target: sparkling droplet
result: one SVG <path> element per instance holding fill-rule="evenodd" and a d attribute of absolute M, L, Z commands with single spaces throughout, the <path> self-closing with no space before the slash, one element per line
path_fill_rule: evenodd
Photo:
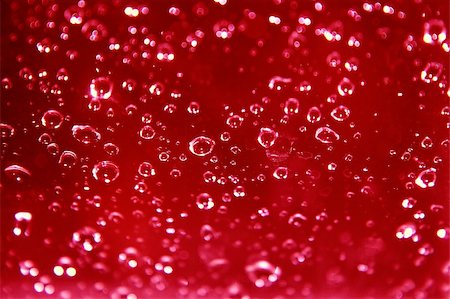
<path fill-rule="evenodd" d="M 265 260 L 260 260 L 246 265 L 245 270 L 249 279 L 254 283 L 256 287 L 260 288 L 265 287 L 269 287 L 279 280 L 282 273 L 281 268 L 272 264 Z"/>
<path fill-rule="evenodd" d="M 93 42 L 97 42 L 102 40 L 107 37 L 108 33 L 106 26 L 98 21 L 98 20 L 93 19 L 88 21 L 83 25 L 81 30 L 84 36 L 88 39 Z"/>
<path fill-rule="evenodd" d="M 315 137 L 317 140 L 325 144 L 330 144 L 339 140 L 340 138 L 340 136 L 333 130 L 327 127 L 321 127 L 316 130 Z"/>
<path fill-rule="evenodd" d="M 200 193 L 196 198 L 196 204 L 199 209 L 204 210 L 209 210 L 213 208 L 215 204 L 211 196 L 207 193 Z"/>
<path fill-rule="evenodd" d="M 139 135 L 142 139 L 146 140 L 150 140 L 153 139 L 156 134 L 156 133 L 152 126 L 148 125 L 147 125 L 143 127 L 142 127 L 140 131 L 139 130 Z"/>
<path fill-rule="evenodd" d="M 154 169 L 151 163 L 147 162 L 143 162 L 139 165 L 138 170 L 138 172 L 141 176 L 146 177 L 154 176 L 156 174 Z"/>
<path fill-rule="evenodd" d="M 110 98 L 112 93 L 113 87 L 112 81 L 107 77 L 99 77 L 92 80 L 89 87 L 90 89 L 90 94 L 92 98 L 100 100 L 106 100 Z"/>
<path fill-rule="evenodd" d="M 19 165 L 10 165 L 4 169 L 5 175 L 6 177 L 11 179 L 19 183 L 24 181 L 27 178 L 31 176 L 31 172 L 27 169 Z"/>
<path fill-rule="evenodd" d="M 410 238 L 416 234 L 416 226 L 412 223 L 407 223 L 402 225 L 397 229 L 396 236 L 399 239 L 408 239 Z"/>
<path fill-rule="evenodd" d="M 424 83 L 429 83 L 438 81 L 443 71 L 443 66 L 441 63 L 433 62 L 429 62 L 421 73 L 420 76 L 422 81 L 426 82 Z"/>
<path fill-rule="evenodd" d="M 355 85 L 346 77 L 342 79 L 338 85 L 337 89 L 339 94 L 344 97 L 345 96 L 350 96 L 354 93 Z"/>
<path fill-rule="evenodd" d="M 49 110 L 44 113 L 44 114 L 41 119 L 41 122 L 43 126 L 49 129 L 58 129 L 61 125 L 63 122 L 64 118 L 62 114 L 58 111 L 54 110 Z"/>
<path fill-rule="evenodd" d="M 74 125 L 72 128 L 72 134 L 75 139 L 80 142 L 86 145 L 90 145 L 99 142 L 101 138 L 101 134 L 95 130 L 95 129 L 88 125 Z"/>
<path fill-rule="evenodd" d="M 90 252 L 94 249 L 98 247 L 102 241 L 102 237 L 100 233 L 92 227 L 86 226 L 73 233 L 72 238 L 72 244 L 77 248 L 83 251 Z"/>
<path fill-rule="evenodd" d="M 119 175 L 119 167 L 114 163 L 110 161 L 101 161 L 94 166 L 92 170 L 93 177 L 98 181 L 102 182 L 103 183 L 108 184 L 116 180 Z"/>
<path fill-rule="evenodd" d="M 75 164 L 76 164 L 78 159 L 76 154 L 74 152 L 70 151 L 63 151 L 63 152 L 60 156 L 59 160 L 59 164 L 65 168 L 69 168 L 67 169 L 73 168 Z"/>
<path fill-rule="evenodd" d="M 299 111 L 300 104 L 298 99 L 294 98 L 290 98 L 285 102 L 284 107 L 284 109 L 283 110 L 286 115 L 290 115 L 297 114 Z"/>
<path fill-rule="evenodd" d="M 309 108 L 307 115 L 307 120 L 311 123 L 316 123 L 320 121 L 322 116 L 321 112 L 318 107 L 314 107 L 316 106 Z"/>
<path fill-rule="evenodd" d="M 437 44 L 441 44 L 447 37 L 447 30 L 445 26 L 445 24 L 443 20 L 436 19 L 432 19 L 424 23 L 424 28 L 423 41 L 427 44 L 433 45 Z"/>
<path fill-rule="evenodd" d="M 278 137 L 278 132 L 277 132 L 271 128 L 265 127 L 263 128 L 261 128 L 258 136 L 257 140 L 260 145 L 265 148 L 268 148 L 274 145 L 275 142 Z"/>
<path fill-rule="evenodd" d="M 205 156 L 209 154 L 213 151 L 215 145 L 215 141 L 208 137 L 204 136 L 198 136 L 193 139 L 193 140 L 189 142 L 189 149 L 191 153 L 197 156 L 201 157 Z"/>
<path fill-rule="evenodd" d="M 281 167 L 277 167 L 273 173 L 273 177 L 277 179 L 278 180 L 286 180 L 288 177 L 288 169 L 287 167 L 279 166 Z"/>
<path fill-rule="evenodd" d="M 423 170 L 418 176 L 415 181 L 416 185 L 423 189 L 427 188 L 431 188 L 435 186 L 436 178 L 436 169 L 434 168 L 428 168 L 430 169 Z"/>
<path fill-rule="evenodd" d="M 242 125 L 243 119 L 240 115 L 236 114 L 227 118 L 226 122 L 229 127 L 235 129 L 239 128 Z"/>
<path fill-rule="evenodd" d="M 340 105 L 332 110 L 330 114 L 335 120 L 341 122 L 347 119 L 350 115 L 350 109 L 343 105 Z"/>

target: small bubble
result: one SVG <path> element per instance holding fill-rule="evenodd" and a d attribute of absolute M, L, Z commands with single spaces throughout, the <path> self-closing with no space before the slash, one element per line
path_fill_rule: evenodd
<path fill-rule="evenodd" d="M 156 134 L 156 133 L 152 126 L 148 125 L 146 125 L 140 129 L 139 134 L 140 137 L 145 140 L 150 140 L 154 138 Z"/>
<path fill-rule="evenodd" d="M 295 213 L 289 217 L 288 222 L 289 224 L 295 227 L 301 227 L 302 225 L 307 219 L 303 214 L 299 213 Z"/>
<path fill-rule="evenodd" d="M 339 94 L 344 97 L 345 96 L 351 96 L 354 92 L 355 86 L 348 78 L 344 77 L 340 82 L 338 85 L 337 89 Z"/>
<path fill-rule="evenodd" d="M 290 98 L 285 102 L 283 110 L 286 115 L 290 115 L 297 114 L 299 111 L 300 104 L 298 99 L 294 98 Z"/>
<path fill-rule="evenodd" d="M 78 158 L 76 154 L 74 152 L 70 151 L 63 151 L 60 156 L 59 160 L 59 164 L 65 168 L 67 168 L 69 169 L 74 167 L 77 162 Z"/>
<path fill-rule="evenodd" d="M 242 124 L 244 119 L 240 116 L 241 115 L 236 114 L 227 118 L 226 123 L 229 127 L 235 129 L 239 128 Z"/>
<path fill-rule="evenodd" d="M 84 12 L 81 8 L 76 5 L 73 5 L 69 7 L 64 11 L 64 16 L 69 23 L 73 25 L 78 25 L 82 24 L 84 16 Z"/>
<path fill-rule="evenodd" d="M 203 157 L 209 154 L 213 151 L 215 145 L 215 141 L 208 137 L 204 136 L 198 136 L 189 142 L 189 149 L 191 153 L 197 156 L 202 157 Z"/>
<path fill-rule="evenodd" d="M 77 248 L 83 251 L 89 252 L 96 248 L 100 245 L 102 241 L 102 237 L 100 233 L 92 227 L 86 226 L 79 230 L 74 232 L 72 236 L 72 244 Z"/>
<path fill-rule="evenodd" d="M 280 166 L 281 167 L 277 167 L 273 173 L 273 177 L 277 179 L 278 180 L 286 180 L 288 177 L 288 169 L 289 168 Z"/>
<path fill-rule="evenodd" d="M 226 20 L 222 20 L 217 22 L 216 22 L 213 27 L 213 31 L 214 31 L 216 37 L 222 39 L 228 39 L 232 37 L 235 30 L 235 26 L 230 22 Z"/>
<path fill-rule="evenodd" d="M 157 50 L 156 58 L 160 61 L 165 62 L 170 62 L 174 60 L 175 56 L 175 54 L 172 46 L 168 43 L 163 43 L 158 45 Z"/>
<path fill-rule="evenodd" d="M 87 145 L 91 145 L 100 141 L 101 137 L 101 134 L 89 125 L 74 125 L 72 128 L 72 136 L 78 141 L 83 144 Z"/>
<path fill-rule="evenodd" d="M 431 188 L 435 186 L 436 178 L 436 169 L 434 168 L 428 168 L 430 169 L 423 170 L 417 177 L 415 181 L 416 185 L 423 189 L 427 188 Z"/>
<path fill-rule="evenodd" d="M 102 40 L 106 38 L 108 34 L 108 32 L 106 26 L 98 21 L 98 20 L 93 19 L 88 21 L 82 26 L 81 33 L 88 39 L 93 42 L 97 42 Z"/>
<path fill-rule="evenodd" d="M 423 41 L 427 44 L 433 45 L 437 44 L 441 44 L 447 37 L 447 30 L 445 26 L 445 24 L 443 20 L 436 19 L 432 19 L 424 23 L 424 27 L 423 28 L 424 32 L 423 37 Z"/>
<path fill-rule="evenodd" d="M 259 260 L 249 264 L 245 266 L 245 270 L 249 279 L 254 283 L 256 287 L 261 288 L 265 287 L 269 287 L 275 283 L 279 280 L 282 273 L 281 268 L 265 260 Z"/>
<path fill-rule="evenodd" d="M 92 98 L 102 100 L 106 100 L 110 98 L 112 93 L 113 88 L 113 84 L 111 80 L 107 77 L 102 77 L 104 76 L 93 79 L 92 80 L 89 87 L 90 89 L 90 94 Z"/>
<path fill-rule="evenodd" d="M 213 198 L 207 193 L 200 193 L 196 198 L 196 204 L 199 209 L 204 210 L 209 210 L 213 208 L 215 204 Z"/>
<path fill-rule="evenodd" d="M 14 217 L 15 218 L 15 222 L 13 230 L 14 235 L 19 236 L 24 236 L 28 237 L 30 234 L 30 225 L 32 218 L 32 214 L 28 212 L 17 212 Z"/>
<path fill-rule="evenodd" d="M 11 166 L 7 166 L 4 170 L 5 176 L 10 179 L 19 183 L 24 181 L 25 179 L 30 177 L 31 176 L 31 172 L 27 169 L 19 165 L 9 165 Z"/>
<path fill-rule="evenodd" d="M 314 106 L 308 110 L 307 117 L 308 122 L 312 123 L 316 123 L 320 121 L 322 116 L 321 112 L 318 107 Z"/>
<path fill-rule="evenodd" d="M 258 143 L 263 147 L 266 148 L 268 148 L 274 145 L 275 142 L 278 137 L 278 132 L 277 132 L 271 128 L 267 127 L 263 127 L 262 129 L 261 127 L 259 134 L 257 138 Z"/>
<path fill-rule="evenodd" d="M 119 175 L 119 167 L 114 163 L 110 161 L 101 161 L 94 166 L 92 170 L 92 174 L 95 179 L 103 183 L 108 184 L 116 180 Z"/>
<path fill-rule="evenodd" d="M 416 234 L 416 226 L 412 223 L 407 223 L 402 225 L 397 229 L 396 236 L 399 239 L 408 239 L 410 238 Z"/>
<path fill-rule="evenodd" d="M 422 81 L 426 82 L 424 83 L 429 83 L 438 81 L 443 71 L 443 66 L 441 63 L 433 62 L 429 62 L 421 73 L 420 76 Z"/>
<path fill-rule="evenodd" d="M 350 109 L 343 105 L 340 105 L 332 110 L 330 114 L 335 120 L 341 122 L 347 119 L 350 115 Z"/>
<path fill-rule="evenodd" d="M 340 136 L 333 130 L 327 127 L 321 127 L 316 130 L 315 137 L 317 140 L 325 144 L 330 144 L 339 140 L 340 138 Z"/>
<path fill-rule="evenodd" d="M 64 118 L 62 114 L 58 111 L 54 110 L 49 110 L 44 113 L 44 114 L 41 119 L 41 122 L 43 126 L 49 129 L 58 129 L 61 125 L 63 122 Z"/>

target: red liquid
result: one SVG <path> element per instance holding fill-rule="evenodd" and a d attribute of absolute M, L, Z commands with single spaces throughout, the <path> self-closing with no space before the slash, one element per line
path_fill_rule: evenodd
<path fill-rule="evenodd" d="M 392 3 L 276 1 L 150 1 L 138 4 L 126 1 L 2 1 L 1 104 L 1 298 L 347 298 L 445 298 L 449 296 L 449 170 L 448 2 L 397 1 Z"/>

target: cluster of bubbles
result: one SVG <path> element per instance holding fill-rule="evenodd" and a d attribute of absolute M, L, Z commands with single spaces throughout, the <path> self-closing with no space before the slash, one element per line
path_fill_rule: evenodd
<path fill-rule="evenodd" d="M 450 237 L 450 227 L 443 219 L 449 203 L 433 196 L 448 187 L 445 165 L 448 160 L 449 96 L 447 55 L 450 49 L 446 23 L 439 13 L 421 12 L 419 29 L 406 30 L 388 25 L 416 21 L 416 10 L 380 3 L 344 4 L 337 10 L 331 2 L 272 1 L 263 5 L 232 3 L 226 0 L 185 3 L 89 3 L 83 0 L 72 3 L 10 1 L 7 18 L 16 25 L 5 27 L 5 47 L 17 50 L 10 65 L 2 76 L 2 119 L 0 124 L 2 185 L 5 189 L 6 240 L 6 245 L 33 244 L 52 249 L 56 254 L 48 258 L 12 249 L 7 251 L 6 271 L 31 278 L 36 296 L 55 295 L 65 299 L 77 297 L 59 281 L 74 282 L 94 272 L 93 296 L 119 298 L 157 297 L 166 290 L 168 296 L 249 298 L 263 290 L 281 290 L 281 297 L 308 297 L 323 286 L 329 289 L 350 286 L 353 274 L 380 288 L 390 286 L 377 265 L 387 251 L 399 259 L 404 249 L 421 275 L 437 288 L 401 286 L 393 291 L 396 298 L 448 294 L 448 282 L 450 264 L 441 250 Z M 323 282 L 306 274 L 323 264 Z M 407 117 L 412 128 L 393 128 L 392 122 L 403 122 Z M 399 272 L 407 267 L 399 262 L 388 269 Z M 118 281 L 113 287 L 103 281 L 106 276 Z M 400 78 L 395 73 L 411 69 L 412 73 Z M 431 274 L 430 263 L 439 264 L 440 269 Z M 88 290 L 87 282 L 79 282 L 76 288 Z M 360 231 L 355 231 L 361 218 L 367 216 Z M 391 48 L 405 58 L 392 58 Z M 416 2 L 409 5 L 419 10 L 423 3 Z M 399 111 L 391 117 L 390 105 Z M 385 232 L 385 220 L 391 225 Z"/>

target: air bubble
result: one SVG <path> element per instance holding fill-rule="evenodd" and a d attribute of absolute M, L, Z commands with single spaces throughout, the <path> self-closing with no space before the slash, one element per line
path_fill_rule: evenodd
<path fill-rule="evenodd" d="M 200 193 L 196 198 L 196 203 L 197 207 L 201 210 L 209 210 L 213 208 L 215 204 L 213 198 L 207 193 Z"/>
<path fill-rule="evenodd" d="M 119 167 L 114 163 L 110 161 L 101 161 L 94 166 L 92 170 L 92 174 L 95 179 L 103 183 L 108 184 L 116 180 L 119 175 Z"/>
<path fill-rule="evenodd" d="M 335 142 L 339 140 L 340 138 L 340 136 L 333 130 L 327 127 L 321 127 L 316 130 L 315 137 L 317 140 L 325 144 L 330 144 Z"/>
<path fill-rule="evenodd" d="M 257 261 L 246 265 L 245 270 L 250 281 L 252 281 L 257 288 L 270 287 L 279 280 L 282 273 L 281 268 L 265 260 L 259 260 Z"/>
<path fill-rule="evenodd" d="M 263 127 L 265 128 L 261 128 L 259 134 L 257 138 L 258 143 L 264 148 L 268 148 L 274 145 L 275 142 L 278 137 L 278 132 L 277 132 L 271 128 L 267 127 Z"/>
<path fill-rule="evenodd" d="M 215 145 L 215 141 L 208 137 L 204 136 L 199 136 L 190 141 L 189 144 L 189 149 L 191 153 L 197 156 L 202 157 L 203 157 L 209 154 L 213 151 Z"/>
<path fill-rule="evenodd" d="M 428 168 L 430 169 L 423 170 L 418 176 L 415 181 L 416 185 L 423 189 L 435 187 L 436 177 L 436 169 L 434 168 Z"/>

